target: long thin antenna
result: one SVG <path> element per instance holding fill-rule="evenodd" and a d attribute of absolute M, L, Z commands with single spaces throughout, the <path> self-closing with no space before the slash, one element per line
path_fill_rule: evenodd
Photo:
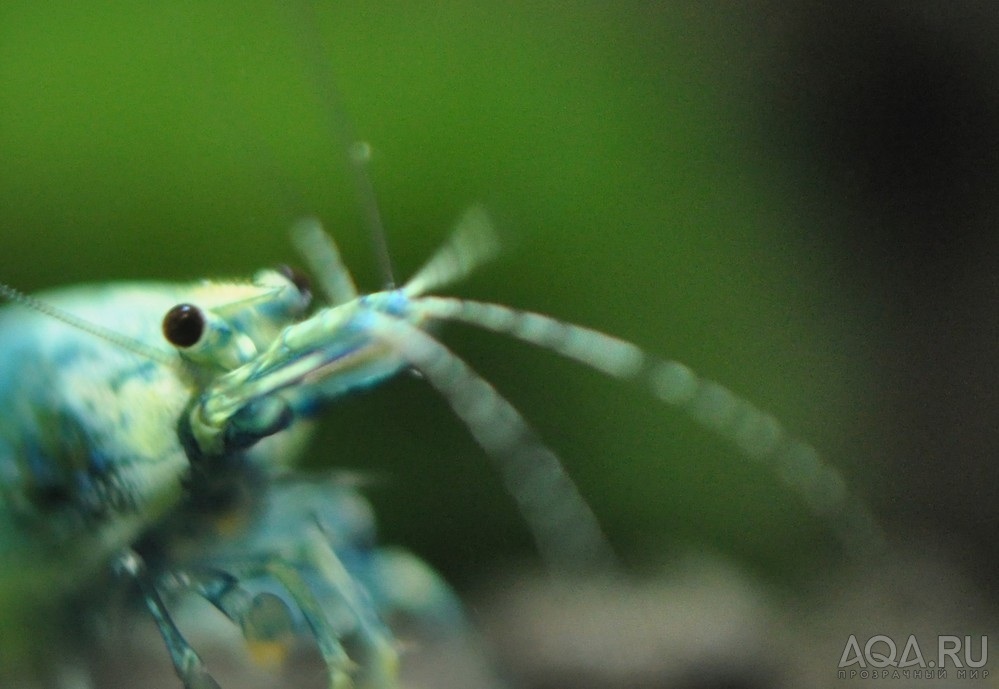
<path fill-rule="evenodd" d="M 176 358 L 169 353 L 152 347 L 143 342 L 86 320 L 22 292 L 4 283 L 0 283 L 0 296 L 57 320 L 80 331 L 91 334 L 125 350 L 130 351 L 142 357 L 171 367 L 176 364 Z"/>
<path fill-rule="evenodd" d="M 387 237 L 370 174 L 371 146 L 357 136 L 351 118 L 344 105 L 344 101 L 336 85 L 337 81 L 329 60 L 322 50 L 323 40 L 317 28 L 317 19 L 311 7 L 304 3 L 296 3 L 300 10 L 296 13 L 300 30 L 315 84 L 328 115 L 328 126 L 336 141 L 346 142 L 348 165 L 362 211 L 364 223 L 370 233 L 374 252 L 382 273 L 385 289 L 392 289 L 396 287 Z"/>

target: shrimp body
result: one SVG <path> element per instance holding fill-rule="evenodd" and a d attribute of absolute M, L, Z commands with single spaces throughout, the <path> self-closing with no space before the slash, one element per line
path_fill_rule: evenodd
<path fill-rule="evenodd" d="M 5 412 L 0 418 L 0 491 L 4 538 L 0 543 L 5 591 L 15 584 L 45 598 L 85 581 L 114 551 L 127 546 L 178 501 L 187 462 L 174 426 L 195 389 L 195 381 L 180 368 L 144 358 L 44 315 L 15 305 L 0 311 L 0 403 Z M 162 340 L 158 315 L 191 290 L 163 285 L 131 285 L 72 288 L 40 296 L 59 308 L 153 346 Z"/>
<path fill-rule="evenodd" d="M 47 570 L 48 554 L 55 563 L 64 563 L 68 546 L 93 555 L 98 562 L 110 552 L 134 542 L 138 533 L 161 518 L 178 500 L 189 464 L 177 433 L 177 423 L 199 386 L 198 375 L 182 365 L 179 356 L 166 350 L 161 327 L 162 315 L 179 301 L 231 299 L 230 292 L 248 292 L 249 286 L 125 284 L 73 288 L 42 295 L 41 300 L 84 319 L 160 350 L 174 362 L 147 359 L 39 313 L 11 305 L 0 312 L 0 403 L 6 411 L 0 419 L 0 461 L 3 516 L 10 526 L 0 549 L 5 562 L 27 553 L 34 567 Z M 6 567 L 4 574 L 21 577 Z"/>
<path fill-rule="evenodd" d="M 499 469 L 550 566 L 615 572 L 616 559 L 596 519 L 555 456 L 508 401 L 430 333 L 435 322 L 458 321 L 541 346 L 611 376 L 643 384 L 658 400 L 683 409 L 705 426 L 735 443 L 747 457 L 767 462 L 852 545 L 876 543 L 881 533 L 864 508 L 845 491 L 841 477 L 812 448 L 784 431 L 773 417 L 681 364 L 649 355 L 632 343 L 580 326 L 495 304 L 432 296 L 429 292 L 463 277 L 498 247 L 484 211 L 472 207 L 460 221 L 452 238 L 405 285 L 360 295 L 332 242 L 314 222 L 300 225 L 296 238 L 315 275 L 326 304 L 314 308 L 310 290 L 298 276 L 282 271 L 261 270 L 249 284 L 129 285 L 68 289 L 33 299 L 7 289 L 6 295 L 34 308 L 6 307 L 0 314 L 0 497 L 0 622 L 22 621 L 41 607 L 103 586 L 111 575 L 131 581 L 158 626 L 178 675 L 187 689 L 214 689 L 218 685 L 171 619 L 171 601 L 182 594 L 201 596 L 238 626 L 252 649 L 280 659 L 298 639 L 313 640 L 326 666 L 328 687 L 395 688 L 398 642 L 386 620 L 403 617 L 461 630 L 460 606 L 446 585 L 427 567 L 406 553 L 376 547 L 372 513 L 356 491 L 340 482 L 301 478 L 291 472 L 316 412 L 350 393 L 414 369 L 439 391 Z"/>
<path fill-rule="evenodd" d="M 214 384 L 303 316 L 309 297 L 278 273 L 262 270 L 254 284 L 126 284 L 69 288 L 38 296 L 39 301 L 131 342 L 131 349 L 16 304 L 0 310 L 0 450 L 0 620 L 7 629 L 39 629 L 38 615 L 104 586 L 113 569 L 134 577 L 163 634 L 185 687 L 216 686 L 173 624 L 161 597 L 187 590 L 203 596 L 242 626 L 249 640 L 261 646 L 277 637 L 315 636 L 330 668 L 330 686 L 347 686 L 349 669 L 372 686 L 393 686 L 396 649 L 379 616 L 389 608 L 429 608 L 445 617 L 458 613 L 451 593 L 429 569 L 401 551 L 373 551 L 373 522 L 369 507 L 354 490 L 331 481 L 300 481 L 282 475 L 298 458 L 312 425 L 303 422 L 259 429 L 247 428 L 254 414 L 242 411 L 241 424 L 221 425 L 238 431 L 217 434 L 212 450 L 198 448 L 187 430 L 189 411 L 207 402 Z M 164 339 L 163 316 L 176 304 L 191 304 L 223 322 L 218 340 L 188 361 Z M 424 583 L 425 600 L 410 604 L 392 592 L 392 581 L 401 576 Z M 24 639 L 24 649 L 5 644 L 3 668 L 10 668 L 36 639 Z M 359 636 L 362 658 L 347 659 L 339 640 Z M 314 395 L 301 395 L 295 410 L 300 421 L 317 407 Z M 262 592 L 261 582 L 279 582 L 280 596 Z M 156 356 L 143 356 L 140 344 Z"/>

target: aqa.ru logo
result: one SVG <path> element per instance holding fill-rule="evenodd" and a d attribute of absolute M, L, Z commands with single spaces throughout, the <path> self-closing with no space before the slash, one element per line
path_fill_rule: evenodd
<path fill-rule="evenodd" d="M 918 677 L 944 679 L 948 674 L 948 668 L 953 668 L 956 678 L 986 678 L 990 671 L 980 669 L 987 663 L 988 645 L 986 636 L 981 636 L 976 646 L 974 637 L 966 636 L 940 635 L 937 639 L 935 656 L 926 656 L 914 634 L 908 637 L 900 653 L 898 645 L 893 639 L 885 635 L 871 636 L 862 646 L 855 635 L 851 635 L 847 641 L 839 663 L 839 677 L 844 678 L 897 678 L 904 679 Z"/>

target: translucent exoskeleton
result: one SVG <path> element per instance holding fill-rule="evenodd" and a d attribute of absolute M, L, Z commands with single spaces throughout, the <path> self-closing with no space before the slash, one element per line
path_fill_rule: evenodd
<path fill-rule="evenodd" d="M 699 422 L 734 442 L 748 456 L 768 461 L 851 544 L 878 538 L 873 521 L 811 447 L 790 437 L 774 418 L 677 362 L 657 360 L 630 343 L 583 327 L 499 305 L 429 295 L 431 291 L 454 282 L 496 251 L 497 242 L 485 211 L 475 206 L 462 217 L 451 240 L 402 287 L 360 295 L 333 244 L 314 221 L 302 222 L 294 235 L 314 272 L 323 303 L 315 307 L 309 286 L 292 271 L 263 270 L 249 284 L 128 284 L 72 288 L 32 298 L 4 289 L 18 303 L 0 311 L 0 473 L 0 530 L 0 610 L 6 623 L 24 624 L 47 605 L 59 605 L 114 578 L 133 583 L 161 632 L 177 673 L 187 689 L 219 686 L 173 622 L 170 602 L 182 595 L 201 596 L 239 626 L 249 645 L 273 656 L 303 637 L 314 641 L 326 666 L 329 687 L 394 687 L 399 649 L 388 621 L 402 615 L 459 626 L 459 607 L 450 591 L 431 571 L 406 553 L 376 547 L 367 506 L 354 489 L 342 483 L 300 479 L 291 471 L 312 416 L 328 403 L 412 369 L 438 390 L 497 465 L 532 530 L 541 552 L 555 568 L 614 570 L 614 556 L 595 518 L 558 461 L 511 404 L 431 334 L 434 323 L 456 320 L 544 347 L 616 378 L 637 380 L 665 403 L 685 408 Z"/>

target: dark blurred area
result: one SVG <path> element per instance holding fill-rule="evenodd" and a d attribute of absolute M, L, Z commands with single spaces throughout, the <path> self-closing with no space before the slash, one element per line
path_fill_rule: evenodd
<path fill-rule="evenodd" d="M 878 508 L 901 534 L 939 542 L 995 592 L 997 509 L 999 422 L 997 415 L 999 283 L 996 258 L 999 194 L 999 13 L 990 2 L 850 2 L 846 3 L 797 3 L 794 8 L 772 5 L 761 9 L 759 37 L 767 55 L 760 83 L 771 105 L 761 132 L 764 149 L 787 170 L 802 195 L 797 210 L 811 248 L 834 257 L 840 278 L 872 314 L 869 355 L 883 381 L 883 405 L 871 448 L 878 465 L 876 482 Z"/>

